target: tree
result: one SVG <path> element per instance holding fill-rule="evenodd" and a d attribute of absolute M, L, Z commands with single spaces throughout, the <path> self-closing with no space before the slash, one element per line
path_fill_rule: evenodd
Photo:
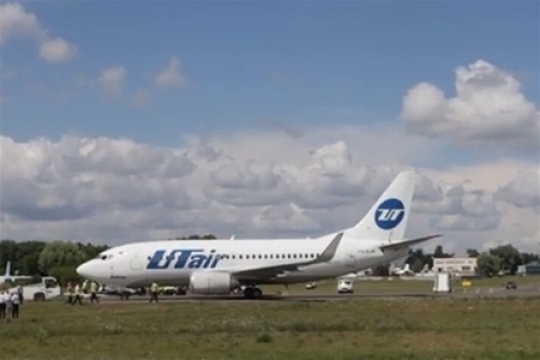
<path fill-rule="evenodd" d="M 501 270 L 507 271 L 514 275 L 517 271 L 517 267 L 523 264 L 523 260 L 520 253 L 516 248 L 509 244 L 490 249 L 489 252 L 492 255 L 498 257 L 501 261 Z"/>
<path fill-rule="evenodd" d="M 411 270 L 415 272 L 415 273 L 420 272 L 421 272 L 424 266 L 423 260 L 419 258 L 415 258 L 412 264 L 409 265 Z"/>
<path fill-rule="evenodd" d="M 385 277 L 390 275 L 390 270 L 389 272 L 390 266 L 390 264 L 381 264 L 383 265 L 379 265 L 374 268 L 373 269 L 372 275 L 375 276 L 383 276 Z"/>
<path fill-rule="evenodd" d="M 521 253 L 522 260 L 522 264 L 527 264 L 540 261 L 540 257 L 538 254 L 528 253 Z"/>
<path fill-rule="evenodd" d="M 108 249 L 110 247 L 107 245 L 94 245 L 90 243 L 85 244 L 87 245 L 81 243 L 77 243 L 77 247 L 83 252 L 85 253 L 86 257 L 86 259 L 90 259 L 94 258 L 99 254 L 104 251 Z"/>
<path fill-rule="evenodd" d="M 469 258 L 477 258 L 479 256 L 479 252 L 475 249 L 469 248 L 468 250 L 467 248 L 467 253 Z"/>
<path fill-rule="evenodd" d="M 477 258 L 477 265 L 479 273 L 483 275 L 483 276 L 492 277 L 497 275 L 501 268 L 501 259 L 496 256 L 483 252 Z"/>
<path fill-rule="evenodd" d="M 183 237 L 178 236 L 173 239 L 167 239 L 170 240 L 216 240 L 217 238 L 215 235 L 211 234 L 207 234 L 202 236 L 198 235 L 194 234 L 196 235 L 182 236 Z"/>
<path fill-rule="evenodd" d="M 455 255 L 453 254 L 446 253 L 443 251 L 443 247 L 440 245 L 439 245 L 437 246 L 436 247 L 432 257 L 437 258 L 451 258 Z"/>
<path fill-rule="evenodd" d="M 87 255 L 74 243 L 65 241 L 54 241 L 46 244 L 39 256 L 39 269 L 47 274 L 52 268 L 69 266 L 76 267 L 87 259 Z"/>

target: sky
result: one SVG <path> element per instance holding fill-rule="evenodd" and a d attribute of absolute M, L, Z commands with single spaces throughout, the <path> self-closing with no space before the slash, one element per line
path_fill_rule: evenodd
<path fill-rule="evenodd" d="M 211 2 L 149 1 L 0 1 L 0 204 L 1 238 L 26 239 L 68 239 L 113 245 L 138 240 L 165 238 L 203 232 L 225 237 L 300 237 L 321 235 L 355 223 L 399 171 L 413 168 L 420 176 L 408 235 L 443 232 L 446 237 L 433 243 L 460 254 L 470 247 L 482 249 L 506 242 L 529 251 L 540 251 L 540 99 L 540 6 L 539 2 L 356 1 L 215 1 Z"/>

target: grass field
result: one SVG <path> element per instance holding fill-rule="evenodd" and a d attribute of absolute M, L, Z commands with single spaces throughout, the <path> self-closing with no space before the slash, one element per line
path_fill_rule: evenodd
<path fill-rule="evenodd" d="M 402 280 L 396 277 L 382 278 L 379 280 L 359 280 L 355 281 L 354 289 L 356 293 L 390 293 L 394 294 L 405 293 L 431 293 L 433 286 L 433 280 Z M 518 288 L 535 285 L 540 289 L 540 276 L 518 277 L 520 276 L 506 276 L 501 277 L 472 280 L 472 287 L 466 290 L 475 289 L 480 289 L 485 290 L 491 288 L 503 288 L 508 281 L 516 281 Z M 308 294 L 315 292 L 322 294 L 336 293 L 336 280 L 329 280 L 327 281 L 319 282 L 316 290 L 306 291 L 303 284 L 291 285 L 287 291 L 288 295 Z M 276 294 L 284 291 L 284 287 L 280 285 L 276 286 L 266 286 L 262 287 L 265 294 Z M 454 279 L 451 284 L 454 290 L 459 292 L 463 290 L 459 279 Z"/>
<path fill-rule="evenodd" d="M 506 300 L 473 300 L 439 299 L 346 300 L 330 302 L 234 301 L 173 302 L 154 304 L 132 302 L 78 306 L 67 306 L 58 301 L 39 303 L 25 303 L 19 320 L 10 323 L 0 322 L 1 359 L 90 359 L 278 359 L 456 359 L 540 359 L 540 298 Z"/>

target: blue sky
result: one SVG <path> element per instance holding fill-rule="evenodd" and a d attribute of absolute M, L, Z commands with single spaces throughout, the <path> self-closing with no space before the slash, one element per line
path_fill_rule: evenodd
<path fill-rule="evenodd" d="M 48 63 L 39 58 L 35 40 L 10 39 L 0 47 L 2 68 L 26 75 L 2 78 L 2 86 L 1 133 L 20 141 L 41 136 L 55 139 L 66 133 L 117 137 L 126 136 L 142 142 L 157 144 L 175 144 L 184 134 L 258 128 L 270 119 L 305 128 L 311 125 L 344 124 L 376 125 L 398 120 L 405 91 L 421 81 L 429 81 L 445 91 L 447 96 L 454 94 L 454 69 L 482 58 L 512 73 L 522 81 L 526 96 L 538 103 L 538 72 L 540 35 L 538 29 L 539 2 L 337 2 L 193 2 L 151 1 L 75 2 L 51 2 L 22 2 L 27 12 L 35 14 L 42 26 L 54 36 L 59 36 L 77 45 L 78 53 L 74 59 L 65 63 Z M 75 85 L 74 78 L 96 79 L 103 68 L 119 65 L 128 69 L 125 91 L 127 98 L 137 90 L 150 87 L 151 76 L 166 66 L 172 55 L 181 59 L 181 71 L 188 80 L 190 86 L 154 91 L 150 105 L 142 107 L 130 106 L 128 101 L 104 96 L 96 86 L 82 87 Z"/>

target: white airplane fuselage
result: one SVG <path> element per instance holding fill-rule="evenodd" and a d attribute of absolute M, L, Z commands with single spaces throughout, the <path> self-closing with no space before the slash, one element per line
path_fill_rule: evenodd
<path fill-rule="evenodd" d="M 164 285 L 188 286 L 193 272 L 204 271 L 234 273 L 243 269 L 259 267 L 263 268 L 284 265 L 294 261 L 311 260 L 324 251 L 332 237 L 325 237 L 318 239 L 241 240 L 179 240 L 138 243 L 118 247 L 108 253 L 110 258 L 103 260 L 99 257 L 93 260 L 87 265 L 102 269 L 98 273 L 94 272 L 94 280 L 112 285 L 128 287 L 142 287 L 150 285 L 154 281 Z M 302 266 L 297 270 L 283 273 L 276 276 L 261 279 L 246 275 L 235 276 L 240 283 L 270 284 L 274 283 L 287 284 L 320 280 L 326 278 L 339 276 L 367 269 L 382 263 L 386 263 L 406 255 L 407 249 L 384 254 L 379 248 L 380 241 L 364 241 L 342 241 L 333 259 L 324 263 Z"/>

